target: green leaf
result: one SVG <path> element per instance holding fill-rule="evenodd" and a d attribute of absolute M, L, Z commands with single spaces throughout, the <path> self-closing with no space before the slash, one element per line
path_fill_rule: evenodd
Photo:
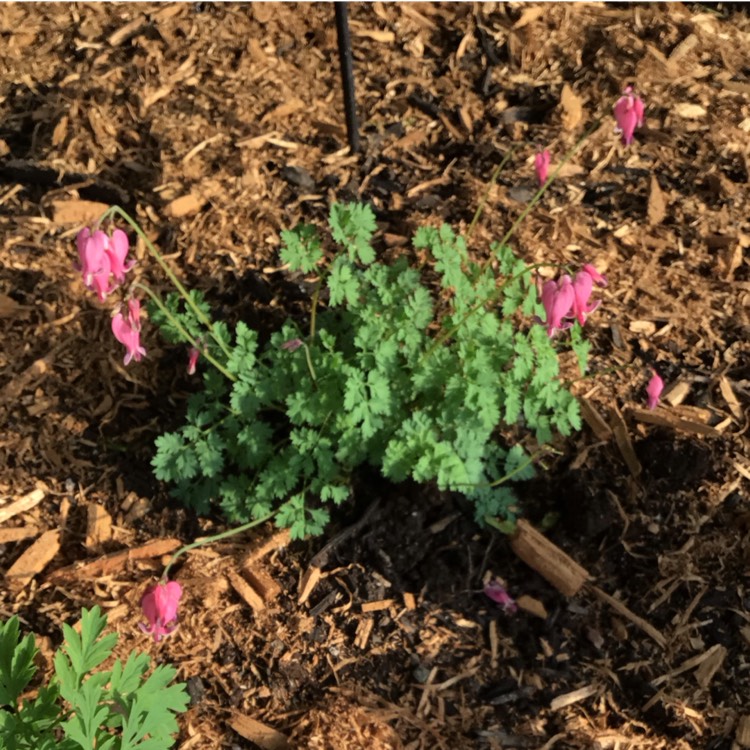
<path fill-rule="evenodd" d="M 195 452 L 203 475 L 209 478 L 219 475 L 224 466 L 224 443 L 216 432 L 212 431 L 204 435 L 201 440 L 195 442 Z"/>
<path fill-rule="evenodd" d="M 67 658 L 76 680 L 79 684 L 85 674 L 91 671 L 105 660 L 110 654 L 117 640 L 115 632 L 102 637 L 103 631 L 107 623 L 107 616 L 102 614 L 99 607 L 95 606 L 90 610 L 82 609 L 81 630 L 80 636 L 70 625 L 63 624 L 64 644 L 58 655 L 63 654 L 63 659 Z"/>
<path fill-rule="evenodd" d="M 254 376 L 253 372 L 256 365 L 256 354 L 258 343 L 258 337 L 256 332 L 240 321 L 236 326 L 235 335 L 235 346 L 227 362 L 227 370 L 234 375 L 252 380 Z"/>
<path fill-rule="evenodd" d="M 156 439 L 157 452 L 151 462 L 157 479 L 165 481 L 182 481 L 192 479 L 199 473 L 199 462 L 193 446 L 186 442 L 182 435 L 178 433 L 165 433 Z"/>
<path fill-rule="evenodd" d="M 345 301 L 351 306 L 356 306 L 359 301 L 360 282 L 354 271 L 354 267 L 349 259 L 343 256 L 339 256 L 333 263 L 331 267 L 331 272 L 327 282 L 330 293 L 330 306 L 336 306 Z"/>
<path fill-rule="evenodd" d="M 37 651 L 33 635 L 30 634 L 20 640 L 18 617 L 14 616 L 0 625 L 0 706 L 7 706 L 16 707 L 18 698 L 30 681 L 36 671 L 34 660 Z"/>
<path fill-rule="evenodd" d="M 375 253 L 371 245 L 371 238 L 377 227 L 374 213 L 368 205 L 352 203 L 348 204 L 335 204 L 331 206 L 329 221 L 332 232 L 333 239 L 347 249 L 350 262 L 359 262 L 366 265 L 372 263 L 375 259 Z"/>
<path fill-rule="evenodd" d="M 516 444 L 509 449 L 506 456 L 504 469 L 506 476 L 512 476 L 515 481 L 532 479 L 536 474 L 533 462 L 521 445 Z"/>
<path fill-rule="evenodd" d="M 282 263 L 288 263 L 291 271 L 300 271 L 307 274 L 312 271 L 323 257 L 319 235 L 317 229 L 312 225 L 300 224 L 293 230 L 286 230 L 281 232 L 281 239 L 284 244 L 280 252 Z"/>

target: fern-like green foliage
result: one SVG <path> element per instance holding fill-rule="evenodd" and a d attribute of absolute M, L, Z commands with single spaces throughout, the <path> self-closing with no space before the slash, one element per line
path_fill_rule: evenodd
<path fill-rule="evenodd" d="M 377 261 L 372 239 L 376 226 L 374 214 L 366 204 L 333 205 L 329 228 L 337 250 L 327 261 L 323 249 L 332 245 L 308 224 L 282 234 L 281 258 L 293 271 L 321 273 L 320 301 L 310 322 L 287 321 L 262 348 L 255 332 L 239 321 L 229 341 L 231 356 L 212 350 L 234 381 L 210 369 L 204 376 L 204 389 L 190 398 L 184 427 L 159 437 L 153 465 L 158 478 L 173 484 L 175 496 L 203 513 L 217 503 L 231 522 L 243 522 L 271 514 L 297 538 L 322 532 L 332 507 L 348 499 L 351 473 L 360 465 L 370 463 L 395 482 L 410 478 L 463 493 L 475 503 L 477 520 L 489 515 L 512 519 L 516 500 L 505 478 L 524 479 L 532 474 L 531 461 L 519 445 L 505 446 L 496 439 L 500 427 L 531 429 L 540 445 L 581 427 L 577 402 L 559 380 L 558 354 L 544 327 L 530 322 L 541 309 L 530 269 L 505 246 L 492 246 L 495 263 L 477 264 L 468 255 L 465 240 L 448 226 L 419 228 L 413 246 L 429 258 L 430 269 L 416 270 L 403 256 L 388 264 Z M 193 336 L 199 335 L 199 323 L 172 297 L 169 310 Z M 571 345 L 584 369 L 588 348 L 577 327 Z M 423 276 L 428 270 L 439 275 L 441 295 L 434 297 Z M 155 318 L 171 341 L 174 327 L 165 319 Z M 193 300 L 207 310 L 199 294 Z M 282 347 L 295 340 L 302 346 Z"/>
<path fill-rule="evenodd" d="M 124 665 L 117 659 L 111 670 L 94 672 L 111 654 L 117 640 L 116 634 L 103 635 L 107 620 L 98 607 L 82 612 L 80 634 L 70 626 L 63 624 L 64 642 L 54 657 L 55 675 L 49 685 L 42 686 L 33 700 L 22 697 L 35 673 L 34 658 L 37 652 L 32 634 L 20 639 L 18 619 L 14 617 L 0 625 L 0 747 L 4 750 L 92 750 L 165 750 L 173 745 L 173 736 L 178 730 L 175 714 L 186 710 L 189 698 L 183 684 L 172 684 L 176 673 L 174 667 L 159 665 L 147 677 L 150 661 L 148 655 L 132 653 Z"/>

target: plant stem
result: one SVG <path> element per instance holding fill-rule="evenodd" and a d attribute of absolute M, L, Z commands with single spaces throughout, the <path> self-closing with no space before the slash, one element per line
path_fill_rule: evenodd
<path fill-rule="evenodd" d="M 177 277 L 159 252 L 151 242 L 137 222 L 117 204 L 106 210 L 100 221 L 104 220 L 110 216 L 116 214 L 122 217 L 133 229 L 143 241 L 149 252 L 154 258 L 195 315 L 206 327 L 214 340 L 228 359 L 231 355 L 231 351 L 223 340 L 214 333 L 212 322 L 195 303 L 184 286 Z"/>
<path fill-rule="evenodd" d="M 303 347 L 304 347 L 307 365 L 312 379 L 314 388 L 317 388 L 317 380 L 311 357 L 310 348 L 307 344 L 303 343 Z"/>
<path fill-rule="evenodd" d="M 133 286 L 140 289 L 145 292 L 167 318 L 172 325 L 177 329 L 186 341 L 196 348 L 200 349 L 200 342 L 194 339 L 190 334 L 172 314 L 164 304 L 156 293 L 147 286 L 137 281 Z M 238 379 L 224 367 L 206 350 L 201 352 L 206 359 L 229 380 L 234 382 Z"/>
<path fill-rule="evenodd" d="M 488 199 L 490 191 L 501 171 L 512 156 L 516 149 L 514 144 L 494 170 L 490 180 L 477 208 L 467 231 L 466 239 L 468 244 L 475 226 L 481 215 Z"/>
<path fill-rule="evenodd" d="M 608 368 L 588 373 L 577 378 L 564 381 L 561 382 L 566 389 L 575 383 L 586 380 L 595 378 L 604 375 L 629 369 L 642 368 L 641 363 L 632 363 Z"/>
<path fill-rule="evenodd" d="M 276 514 L 271 513 L 263 517 L 249 522 L 209 537 L 202 538 L 182 547 L 176 552 L 172 556 L 170 560 L 165 567 L 161 577 L 162 581 L 166 581 L 170 569 L 179 557 L 191 550 L 232 536 L 243 532 L 268 521 Z"/>
<path fill-rule="evenodd" d="M 562 168 L 576 153 L 587 139 L 591 135 L 599 128 L 601 122 L 598 118 L 592 125 L 581 137 L 572 148 L 563 157 L 552 174 L 543 185 L 539 188 L 526 207 L 517 218 L 503 237 L 500 242 L 501 247 L 507 243 L 520 225 L 552 183 Z"/>

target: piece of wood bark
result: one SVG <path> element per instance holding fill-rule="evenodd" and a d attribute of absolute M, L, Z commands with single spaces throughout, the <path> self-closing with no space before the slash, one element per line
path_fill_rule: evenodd
<path fill-rule="evenodd" d="M 37 488 L 10 504 L 0 508 L 0 524 L 19 514 L 26 512 L 40 503 L 45 498 L 45 493 L 42 489 Z"/>
<path fill-rule="evenodd" d="M 102 543 L 110 541 L 112 537 L 112 519 L 110 515 L 102 505 L 91 502 L 87 508 L 87 526 L 86 535 L 84 543 L 85 547 L 90 550 L 99 547 Z"/>
<path fill-rule="evenodd" d="M 4 529 L 0 529 L 0 544 L 3 544 L 18 541 L 38 535 L 40 531 L 39 527 L 32 525 L 25 525 L 27 526 L 13 527 Z"/>
<path fill-rule="evenodd" d="M 229 724 L 232 729 L 245 739 L 254 743 L 264 750 L 288 750 L 289 746 L 288 738 L 284 734 L 269 726 L 236 710 L 231 713 Z"/>
<path fill-rule="evenodd" d="M 154 540 L 135 548 L 131 548 L 106 555 L 83 565 L 76 564 L 54 571 L 49 577 L 49 581 L 58 581 L 73 577 L 88 577 L 92 578 L 113 573 L 123 570 L 129 561 L 154 558 L 169 554 L 183 545 L 180 540 L 172 538 Z"/>
<path fill-rule="evenodd" d="M 56 529 L 44 532 L 13 564 L 6 573 L 6 579 L 11 590 L 17 591 L 25 587 L 32 579 L 36 575 L 41 572 L 57 553 L 60 547 L 60 531 Z"/>
<path fill-rule="evenodd" d="M 567 596 L 574 596 L 591 577 L 587 571 L 524 519 L 520 519 L 517 524 L 516 531 L 511 540 L 511 546 L 516 555 L 541 575 L 561 592 Z"/>
<path fill-rule="evenodd" d="M 231 585 L 244 601 L 256 612 L 262 612 L 265 608 L 265 603 L 262 597 L 240 574 L 230 569 L 227 573 L 227 577 Z"/>

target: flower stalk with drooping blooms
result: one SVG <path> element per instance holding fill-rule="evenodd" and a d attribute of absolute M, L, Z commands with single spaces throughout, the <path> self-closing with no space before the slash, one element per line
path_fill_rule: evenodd
<path fill-rule="evenodd" d="M 145 592 L 141 600 L 141 607 L 148 624 L 140 623 L 141 630 L 152 635 L 156 643 L 161 637 L 171 634 L 177 627 L 177 612 L 180 599 L 182 595 L 182 587 L 177 581 L 170 581 L 166 582 L 160 581 Z"/>
<path fill-rule="evenodd" d="M 646 388 L 647 398 L 647 404 L 648 408 L 653 410 L 658 406 L 660 398 L 664 388 L 664 383 L 662 379 L 658 374 L 655 369 L 652 369 L 652 376 Z"/>
<path fill-rule="evenodd" d="M 644 117 L 644 105 L 640 97 L 633 93 L 633 86 L 628 86 L 624 89 L 623 94 L 613 107 L 614 115 L 617 122 L 617 132 L 621 133 L 623 145 L 627 146 L 632 143 L 635 129 L 643 125 Z"/>
<path fill-rule="evenodd" d="M 535 155 L 535 169 L 538 182 L 540 187 L 546 183 L 551 159 L 550 153 L 546 148 Z"/>
<path fill-rule="evenodd" d="M 126 366 L 134 359 L 138 363 L 146 354 L 146 349 L 140 345 L 140 301 L 134 298 L 128 301 L 128 312 L 125 317 L 120 309 L 112 319 L 111 328 L 116 339 L 127 348 L 123 361 Z"/>

